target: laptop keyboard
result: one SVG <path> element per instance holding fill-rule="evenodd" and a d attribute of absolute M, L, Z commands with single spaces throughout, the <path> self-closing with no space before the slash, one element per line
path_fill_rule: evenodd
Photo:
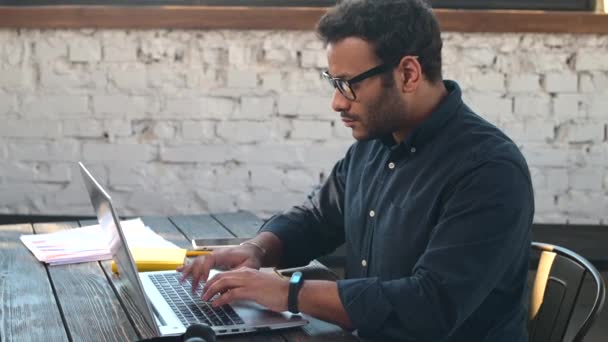
<path fill-rule="evenodd" d="M 201 300 L 200 295 L 192 294 L 192 287 L 191 280 L 187 279 L 182 283 L 178 282 L 182 275 L 179 273 L 160 273 L 158 274 L 149 275 L 152 282 L 156 287 L 183 324 L 186 326 L 196 323 L 202 323 L 211 326 L 228 326 L 232 325 L 243 324 L 243 321 L 230 305 L 224 305 L 220 307 L 213 307 L 210 302 L 205 302 Z M 202 289 L 202 285 L 199 285 L 198 294 Z"/>

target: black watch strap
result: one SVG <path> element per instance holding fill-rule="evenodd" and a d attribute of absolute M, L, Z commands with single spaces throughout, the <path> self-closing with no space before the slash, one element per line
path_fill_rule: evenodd
<path fill-rule="evenodd" d="M 288 310 L 293 313 L 299 313 L 298 304 L 298 294 L 301 288 L 304 281 L 302 273 L 298 271 L 293 273 L 290 280 L 289 284 L 288 301 Z"/>

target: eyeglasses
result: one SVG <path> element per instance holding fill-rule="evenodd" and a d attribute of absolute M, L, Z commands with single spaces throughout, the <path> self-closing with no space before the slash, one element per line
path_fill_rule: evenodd
<path fill-rule="evenodd" d="M 368 70 L 348 80 L 341 78 L 334 77 L 327 71 L 322 72 L 322 77 L 328 81 L 334 88 L 339 90 L 342 95 L 348 100 L 353 101 L 356 99 L 356 95 L 353 89 L 352 90 L 352 85 L 362 81 L 366 79 L 383 73 L 393 68 L 393 64 L 387 63 L 375 67 Z"/>

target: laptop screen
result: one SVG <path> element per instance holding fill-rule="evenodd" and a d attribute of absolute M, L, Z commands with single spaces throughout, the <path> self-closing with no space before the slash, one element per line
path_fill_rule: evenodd
<path fill-rule="evenodd" d="M 124 300 L 127 307 L 135 308 L 135 310 L 129 310 L 133 315 L 135 325 L 140 326 L 144 324 L 150 329 L 143 329 L 142 333 L 151 332 L 156 335 L 146 336 L 143 337 L 149 337 L 160 336 L 160 332 L 153 317 L 151 307 L 144 294 L 143 288 L 141 284 L 135 264 L 129 250 L 117 215 L 112 205 L 111 198 L 107 193 L 93 177 L 83 164 L 79 163 L 80 168 L 88 193 L 99 223 L 103 230 L 112 235 L 112 242 L 111 247 L 113 258 L 118 270 L 118 276 L 112 275 L 117 288 L 116 289 L 121 295 L 120 297 Z"/>

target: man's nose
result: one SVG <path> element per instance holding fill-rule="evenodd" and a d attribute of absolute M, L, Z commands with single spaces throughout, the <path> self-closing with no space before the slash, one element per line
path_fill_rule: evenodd
<path fill-rule="evenodd" d="M 335 112 L 348 112 L 350 108 L 351 103 L 352 102 L 347 99 L 341 93 L 338 89 L 335 89 L 333 95 L 331 104 L 332 108 Z"/>

